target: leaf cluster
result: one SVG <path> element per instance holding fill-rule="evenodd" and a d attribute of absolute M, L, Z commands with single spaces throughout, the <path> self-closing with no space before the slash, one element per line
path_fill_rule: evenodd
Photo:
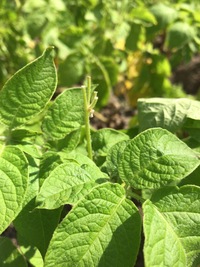
<path fill-rule="evenodd" d="M 176 3 L 169 1 L 162 3 L 155 1 L 141 1 L 131 2 L 127 0 L 119 1 L 89 0 L 69 1 L 59 0 L 55 1 L 49 0 L 22 0 L 10 1 L 2 0 L 0 4 L 0 13 L 1 17 L 0 28 L 1 37 L 0 44 L 0 85 L 5 82 L 10 74 L 14 74 L 18 69 L 40 55 L 45 48 L 51 45 L 56 46 L 56 60 L 58 67 L 58 87 L 71 87 L 77 84 L 82 84 L 86 75 L 92 75 L 94 84 L 100 84 L 98 107 L 105 106 L 113 89 L 116 94 L 122 94 L 126 96 L 131 105 L 135 106 L 138 98 L 155 96 L 176 97 L 184 96 L 184 92 L 178 87 L 171 84 L 169 78 L 173 69 L 180 64 L 187 62 L 199 51 L 199 26 L 200 18 L 198 12 L 199 5 L 196 1 L 190 2 L 180 0 Z"/>
<path fill-rule="evenodd" d="M 56 89 L 57 81 L 56 69 L 53 62 L 52 48 L 50 46 L 40 57 L 17 72 L 4 86 L 0 92 L 0 121 L 1 125 L 0 164 L 1 181 L 0 186 L 0 229 L 2 234 L 12 222 L 17 232 L 17 247 L 6 237 L 0 237 L 1 250 L 0 257 L 1 266 L 35 266 L 39 267 L 62 266 L 134 266 L 140 246 L 143 228 L 145 239 L 143 250 L 145 266 L 184 266 L 193 267 L 200 265 L 200 253 L 199 249 L 200 237 L 200 192 L 198 172 L 200 163 L 199 117 L 199 102 L 187 99 L 139 99 L 138 104 L 140 131 L 134 138 L 123 132 L 111 129 L 91 130 L 88 136 L 88 119 L 95 100 L 93 87 L 88 86 L 90 92 L 85 95 L 85 86 L 67 89 L 52 101 L 52 97 Z M 88 157 L 91 147 L 87 144 L 91 139 L 92 157 Z M 181 136 L 187 129 L 187 139 Z"/>

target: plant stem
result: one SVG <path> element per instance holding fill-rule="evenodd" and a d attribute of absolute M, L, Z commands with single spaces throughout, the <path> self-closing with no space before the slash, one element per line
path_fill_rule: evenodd
<path fill-rule="evenodd" d="M 84 105 L 84 109 L 85 123 L 86 139 L 87 143 L 87 147 L 88 157 L 91 159 L 93 159 L 92 150 L 91 138 L 90 127 L 90 109 L 89 111 L 90 106 L 91 90 L 91 77 L 88 76 L 87 78 L 87 82 L 86 86 L 83 87 L 83 91 Z"/>
<path fill-rule="evenodd" d="M 89 108 L 91 97 L 91 78 L 92 77 L 88 76 L 86 78 L 87 94 L 87 102 Z"/>

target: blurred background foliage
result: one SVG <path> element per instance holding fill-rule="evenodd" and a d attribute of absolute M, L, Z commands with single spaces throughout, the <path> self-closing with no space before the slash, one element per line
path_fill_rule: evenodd
<path fill-rule="evenodd" d="M 182 80 L 178 75 L 179 67 L 189 64 L 194 58 L 199 56 L 200 40 L 200 4 L 196 1 L 156 1 L 103 0 L 0 0 L 0 82 L 1 88 L 6 80 L 20 68 L 41 54 L 47 46 L 52 45 L 56 48 L 55 62 L 58 69 L 58 89 L 83 84 L 86 75 L 91 75 L 94 84 L 98 84 L 99 109 L 107 104 L 111 93 L 125 98 L 131 106 L 135 107 L 138 97 L 184 97 L 186 93 L 193 94 L 198 98 L 199 82 L 195 83 L 195 88 L 190 88 L 191 82 L 181 84 Z M 198 71 L 194 79 L 199 79 L 200 69 L 200 63 L 197 59 Z M 192 74 L 186 71 L 182 78 L 189 78 Z"/>

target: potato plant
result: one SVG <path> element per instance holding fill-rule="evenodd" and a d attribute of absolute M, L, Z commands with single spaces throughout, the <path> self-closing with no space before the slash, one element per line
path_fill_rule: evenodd
<path fill-rule="evenodd" d="M 100 85 L 97 89 L 99 98 L 97 108 L 101 108 L 107 104 L 111 93 L 121 94 L 126 97 L 131 105 L 136 107 L 138 97 L 182 97 L 186 93 L 181 90 L 181 84 L 186 82 L 182 79 L 171 79 L 180 86 L 172 84 L 169 79 L 177 67 L 190 61 L 200 51 L 200 30 L 199 1 L 180 0 L 176 1 L 170 0 L 164 2 L 148 0 L 139 0 L 135 1 L 125 0 L 69 0 L 36 0 L 0 0 L 0 7 L 0 88 L 11 74 L 41 54 L 45 48 L 52 45 L 56 46 L 56 64 L 59 65 L 58 72 L 58 87 L 71 87 L 75 84 L 82 84 L 85 76 L 89 74 L 93 78 L 93 82 Z M 183 89 L 188 93 L 197 93 L 187 87 Z"/>
<path fill-rule="evenodd" d="M 57 81 L 56 70 L 53 61 L 52 48 L 50 47 L 37 59 L 20 70 L 8 80 L 0 92 L 0 121 L 1 125 L 0 184 L 0 229 L 2 234 L 11 224 L 18 233 L 14 245 L 8 237 L 1 236 L 0 241 L 0 266 L 70 267 L 74 266 L 103 267 L 120 266 L 131 267 L 135 265 L 141 242 L 142 230 L 146 239 L 143 247 L 145 266 L 149 267 L 160 266 L 198 266 L 200 262 L 200 192 L 198 172 L 200 162 L 199 117 L 200 102 L 187 99 L 139 99 L 138 103 L 140 132 L 132 138 L 126 133 L 112 129 L 91 130 L 89 124 L 97 99 L 95 88 L 88 77 L 85 86 L 66 89 L 57 98 L 52 98 L 56 89 Z M 187 138 L 178 138 L 179 134 L 187 131 Z"/>

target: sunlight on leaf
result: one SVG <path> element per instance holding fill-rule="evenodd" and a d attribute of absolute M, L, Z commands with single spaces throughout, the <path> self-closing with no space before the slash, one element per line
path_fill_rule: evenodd
<path fill-rule="evenodd" d="M 141 222 L 140 216 L 136 207 L 132 202 L 126 199 L 124 190 L 120 185 L 108 183 L 106 183 L 95 188 L 79 202 L 74 207 L 57 228 L 54 234 L 45 258 L 45 267 L 51 267 L 55 266 L 59 267 L 63 266 L 67 267 L 76 266 L 97 266 L 101 267 L 120 266 L 133 267 L 139 249 Z"/>

